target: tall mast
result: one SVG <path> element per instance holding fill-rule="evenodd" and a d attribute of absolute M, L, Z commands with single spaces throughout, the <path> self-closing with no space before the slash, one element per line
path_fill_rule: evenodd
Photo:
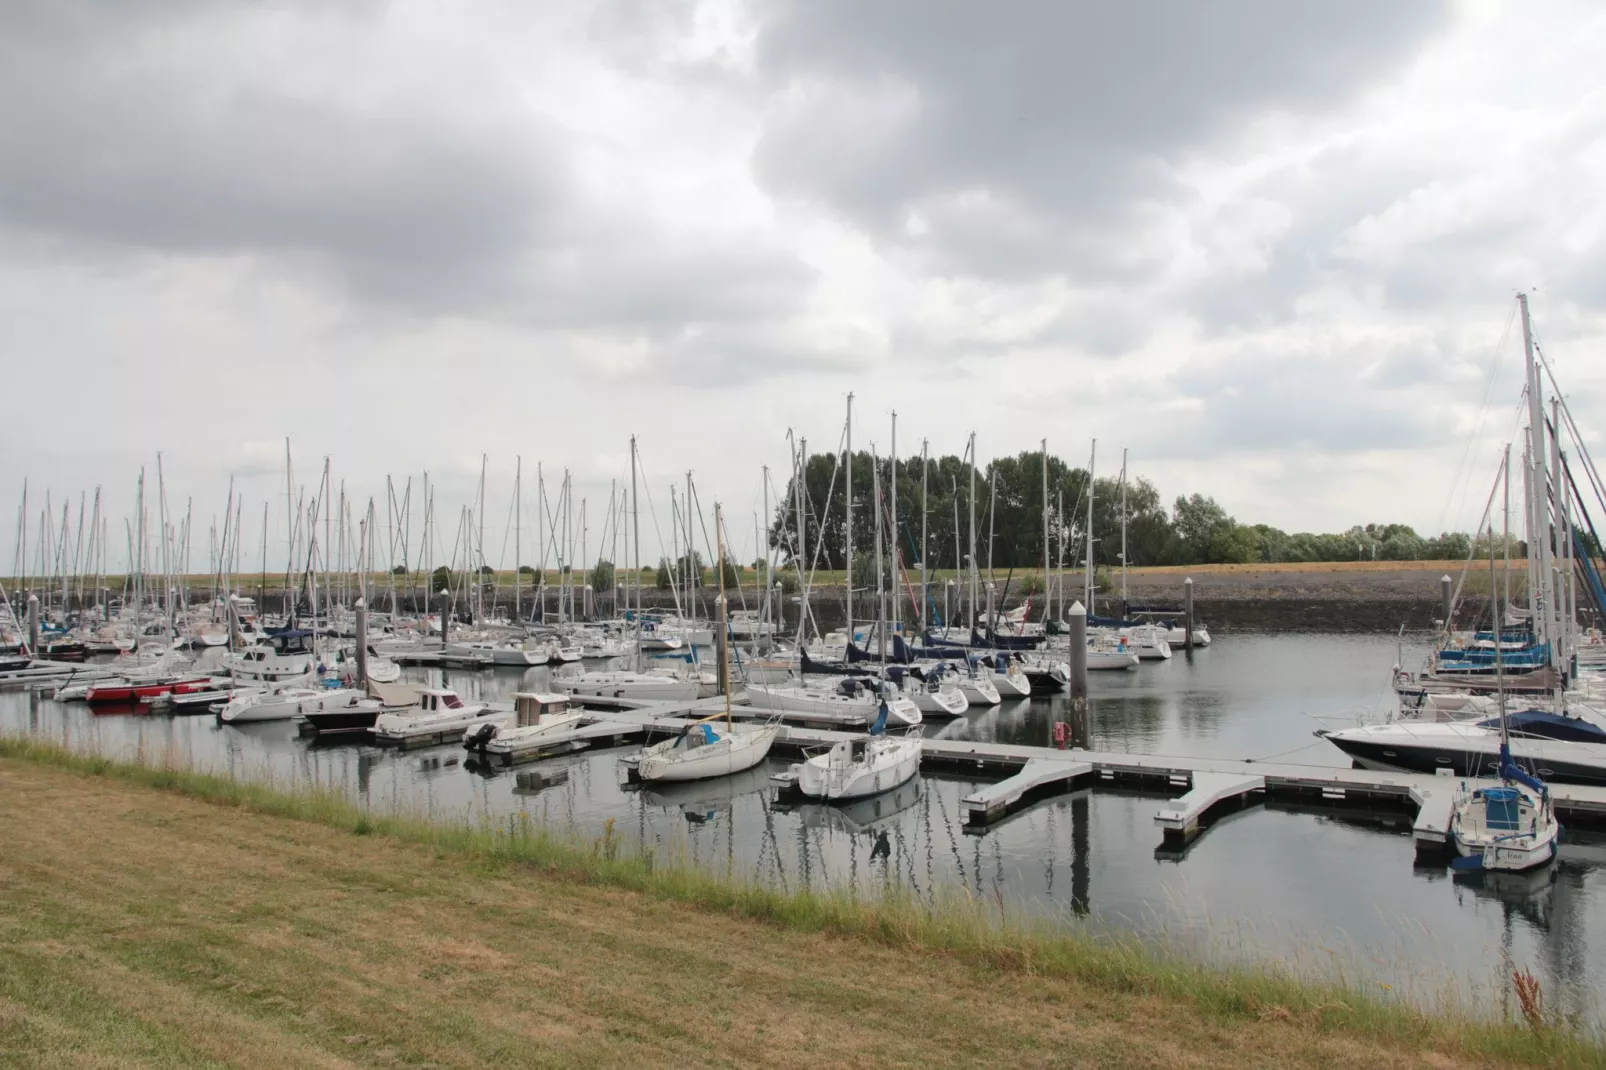
<path fill-rule="evenodd" d="M 854 642 L 853 619 L 853 499 L 854 491 L 852 475 L 852 404 L 854 395 L 850 392 L 847 396 L 847 415 L 845 437 L 846 494 L 845 573 L 846 580 L 845 592 L 846 630 L 847 641 L 850 645 Z"/>
<path fill-rule="evenodd" d="M 969 566 L 966 578 L 968 594 L 968 622 L 971 628 L 975 628 L 977 597 L 977 556 L 975 502 L 975 488 L 977 460 L 975 445 L 975 432 L 969 435 L 968 452 L 970 461 L 969 482 Z"/>
<path fill-rule="evenodd" d="M 1554 668 L 1556 660 L 1552 620 L 1551 575 L 1551 556 L 1544 420 L 1540 378 L 1534 352 L 1527 293 L 1519 293 L 1517 298 L 1521 315 L 1525 356 L 1525 381 L 1529 397 L 1528 461 L 1531 471 L 1528 496 L 1530 500 L 1529 557 L 1537 585 L 1531 592 L 1530 599 L 1534 609 L 1534 621 L 1541 628 L 1540 640 L 1549 644 L 1549 662 Z M 1537 561 L 1533 551 L 1537 544 Z"/>
<path fill-rule="evenodd" d="M 1493 517 L 1489 524 L 1490 536 L 1489 547 L 1491 612 L 1494 622 L 1494 637 L 1497 697 L 1501 734 L 1501 765 L 1504 766 L 1509 747 L 1509 739 L 1506 712 L 1506 703 L 1503 682 L 1502 625 L 1504 610 L 1500 605 L 1495 579 L 1495 555 L 1493 539 Z M 1504 537 L 1509 543 L 1510 511 L 1510 446 L 1508 442 L 1501 468 L 1504 487 L 1503 514 Z"/>
<path fill-rule="evenodd" d="M 1551 664 L 1563 670 L 1567 663 L 1566 640 L 1560 566 L 1564 551 L 1562 544 L 1562 503 L 1563 487 L 1560 454 L 1559 402 L 1553 397 L 1552 402 L 1553 420 L 1550 425 L 1549 444 L 1549 490 L 1541 499 L 1545 511 L 1544 546 L 1548 563 L 1546 593 L 1547 618 L 1555 623 L 1551 633 Z M 1536 366 L 1535 377 L 1537 382 L 1538 374 Z"/>
<path fill-rule="evenodd" d="M 521 520 L 521 495 L 522 455 L 516 455 L 516 468 L 514 504 L 515 550 L 515 582 L 514 586 L 515 600 L 515 620 L 522 622 L 522 603 L 521 599 L 522 589 Z"/>
<path fill-rule="evenodd" d="M 630 439 L 631 455 L 631 487 L 632 537 L 636 578 L 636 659 L 638 672 L 644 669 L 641 647 L 642 618 L 642 594 L 640 552 L 639 503 L 637 480 L 637 445 L 636 438 L 633 434 Z"/>
<path fill-rule="evenodd" d="M 1043 553 L 1043 571 L 1045 595 L 1044 610 L 1045 634 L 1047 630 L 1047 622 L 1051 619 L 1050 614 L 1052 606 L 1051 597 L 1049 593 L 1050 555 L 1048 493 L 1048 457 L 1045 437 L 1041 442 L 1041 465 Z"/>
<path fill-rule="evenodd" d="M 718 674 L 722 686 L 728 730 L 732 720 L 731 697 L 730 648 L 725 588 L 723 580 L 725 560 L 721 506 L 716 500 L 714 507 L 716 554 L 715 566 L 718 589 L 718 638 L 715 645 L 721 659 Z"/>
<path fill-rule="evenodd" d="M 767 538 L 760 540 L 760 529 L 755 526 L 755 546 L 762 550 L 762 573 L 764 592 L 762 604 L 765 611 L 760 620 L 765 621 L 770 620 L 771 584 L 770 551 Z M 764 531 L 767 531 L 770 522 L 768 493 L 769 487 L 769 468 L 764 464 L 761 474 L 761 485 Z"/>
<path fill-rule="evenodd" d="M 899 575 L 900 548 L 899 535 L 897 489 L 897 479 L 898 459 L 896 430 L 897 414 L 895 410 L 891 414 L 891 481 L 890 496 L 891 524 L 890 529 L 891 547 L 890 564 L 893 595 L 890 610 L 890 626 L 895 632 L 900 618 L 897 594 Z"/>
<path fill-rule="evenodd" d="M 883 665 L 886 659 L 886 619 L 885 604 L 886 598 L 884 569 L 883 532 L 879 475 L 879 461 L 872 442 L 871 454 L 872 464 L 872 505 L 874 519 L 875 572 L 877 597 L 876 602 L 876 632 L 879 655 Z"/>
<path fill-rule="evenodd" d="M 920 554 L 922 589 L 919 618 L 922 635 L 928 630 L 929 588 L 928 572 L 929 562 L 927 542 L 928 538 L 928 489 L 927 484 L 928 472 L 928 441 L 923 438 L 921 456 L 921 516 L 922 520 Z"/>
<path fill-rule="evenodd" d="M 696 616 L 694 603 L 696 580 L 694 573 L 701 571 L 696 568 L 695 535 L 692 520 L 693 497 L 692 490 L 692 471 L 687 469 L 684 508 L 686 566 L 684 570 L 686 617 L 693 620 Z"/>
<path fill-rule="evenodd" d="M 1087 488 L 1087 515 L 1086 552 L 1084 573 L 1085 601 L 1089 616 L 1094 616 L 1093 587 L 1093 556 L 1094 542 L 1092 526 L 1093 516 L 1095 467 L 1096 457 L 1096 437 L 1090 448 L 1090 457 Z"/>
<path fill-rule="evenodd" d="M 1127 526 L 1128 520 L 1127 497 L 1127 449 L 1123 448 L 1120 482 L 1121 542 L 1121 595 L 1122 617 L 1126 616 L 1128 600 L 1127 579 Z"/>

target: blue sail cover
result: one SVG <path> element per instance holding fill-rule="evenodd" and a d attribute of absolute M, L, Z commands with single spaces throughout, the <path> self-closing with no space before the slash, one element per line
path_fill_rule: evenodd
<path fill-rule="evenodd" d="M 1513 761 L 1508 744 L 1503 742 L 1500 749 L 1499 774 L 1502 780 L 1524 785 L 1539 794 L 1541 798 L 1548 798 L 1548 788 L 1541 780 L 1523 770 Z"/>

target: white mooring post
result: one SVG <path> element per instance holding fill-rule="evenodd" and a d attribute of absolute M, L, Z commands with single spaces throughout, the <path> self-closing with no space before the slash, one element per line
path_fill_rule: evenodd
<path fill-rule="evenodd" d="M 1087 663 L 1087 618 L 1086 609 L 1080 601 L 1075 601 L 1068 612 L 1070 667 L 1071 672 L 1070 691 L 1074 712 L 1085 711 L 1088 690 Z"/>
<path fill-rule="evenodd" d="M 27 600 L 27 621 L 29 652 L 30 656 L 37 658 L 40 654 L 40 612 L 38 595 L 30 593 Z"/>
<path fill-rule="evenodd" d="M 1442 576 L 1440 581 L 1441 591 L 1442 617 L 1444 630 L 1448 634 L 1451 628 L 1452 601 L 1453 597 L 1452 590 L 1452 578 L 1447 574 Z"/>
<path fill-rule="evenodd" d="M 1184 606 L 1185 616 L 1184 627 L 1185 631 L 1184 642 L 1185 649 L 1191 651 L 1194 645 L 1194 604 L 1193 600 L 1194 580 L 1189 576 L 1184 583 Z"/>

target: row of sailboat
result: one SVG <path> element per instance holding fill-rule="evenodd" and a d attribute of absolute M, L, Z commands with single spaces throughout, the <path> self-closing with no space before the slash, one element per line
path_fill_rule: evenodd
<path fill-rule="evenodd" d="M 1606 593 L 1592 551 L 1599 547 L 1582 487 L 1591 491 L 1595 504 L 1606 503 L 1606 490 L 1532 332 L 1526 295 L 1517 298 L 1524 336 L 1526 432 L 1519 470 L 1526 552 L 1523 607 L 1512 595 L 1512 481 L 1514 458 L 1506 445 L 1479 531 L 1487 551 L 1487 573 L 1479 567 L 1477 541 L 1455 592 L 1449 596 L 1439 643 L 1421 673 L 1394 670 L 1399 709 L 1384 723 L 1317 732 L 1362 766 L 1460 777 L 1449 829 L 1458 854 L 1457 868 L 1522 870 L 1544 865 L 1554 858 L 1560 831 L 1548 782 L 1606 785 L 1606 649 L 1599 631 L 1580 626 L 1581 614 L 1606 610 Z M 1488 578 L 1487 616 L 1478 626 L 1457 632 L 1452 625 L 1469 577 Z M 1548 418 L 1543 405 L 1544 371 L 1554 391 Z M 1471 778 L 1495 778 L 1493 786 L 1471 784 Z M 1496 511 L 1504 518 L 1497 535 Z"/>

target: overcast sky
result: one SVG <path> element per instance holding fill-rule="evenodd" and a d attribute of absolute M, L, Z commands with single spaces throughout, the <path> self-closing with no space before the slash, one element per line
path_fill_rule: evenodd
<path fill-rule="evenodd" d="M 0 341 L 6 381 L 0 489 L 8 503 L 103 486 L 118 519 L 161 450 L 174 503 L 193 497 L 201 531 L 222 511 L 231 472 L 246 498 L 246 546 L 258 543 L 262 500 L 283 494 L 283 438 L 291 437 L 298 482 L 312 482 L 326 454 L 358 500 L 428 468 L 442 524 L 452 527 L 488 453 L 487 554 L 499 545 L 516 455 L 575 476 L 597 515 L 637 433 L 660 512 L 672 480 L 694 469 L 705 500 L 724 500 L 737 541 L 750 551 L 761 464 L 785 472 L 787 428 L 834 449 L 849 389 L 858 394 L 855 444 L 886 449 L 896 408 L 901 452 L 959 452 L 974 429 L 982 458 L 1049 445 L 1080 460 L 1096 435 L 1102 475 L 1123 449 L 1164 494 L 1211 493 L 1239 518 L 1304 531 L 1399 519 L 1429 533 L 1471 524 L 1518 406 L 1520 335 L 1510 324 L 1515 290 L 1532 289 L 1536 326 L 1582 425 L 1592 432 L 1606 415 L 1606 13 L 1598 3 L 1197 2 L 764 2 L 459 3 L 365 0 L 7 0 L 0 44 Z"/>

